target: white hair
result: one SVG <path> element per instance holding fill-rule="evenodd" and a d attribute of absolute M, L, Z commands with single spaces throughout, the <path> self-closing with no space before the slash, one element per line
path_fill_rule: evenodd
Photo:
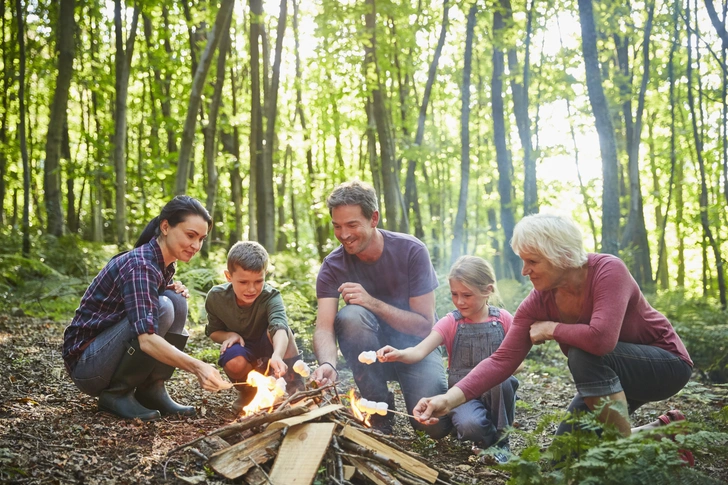
<path fill-rule="evenodd" d="M 583 235 L 578 226 L 569 218 L 557 215 L 545 214 L 534 214 L 525 217 L 516 224 L 510 244 L 515 253 L 528 252 L 534 252 L 540 254 L 555 266 L 561 268 L 578 268 L 587 262 L 587 254 L 583 246 Z"/>

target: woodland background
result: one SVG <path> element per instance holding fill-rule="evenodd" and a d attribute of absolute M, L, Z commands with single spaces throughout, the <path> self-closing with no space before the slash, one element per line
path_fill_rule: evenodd
<path fill-rule="evenodd" d="M 324 198 L 339 183 L 356 177 L 373 183 L 379 195 L 384 228 L 413 234 L 426 242 L 442 282 L 437 294 L 440 314 L 450 309 L 445 275 L 451 261 L 462 254 L 476 254 L 494 262 L 505 307 L 514 311 L 531 286 L 520 277 L 520 261 L 507 244 L 517 220 L 537 211 L 566 213 L 582 225 L 587 249 L 621 256 L 654 306 L 671 318 L 696 362 L 696 380 L 707 383 L 728 382 L 728 328 L 724 255 L 728 246 L 728 179 L 727 4 L 708 0 L 653 0 L 628 2 L 553 0 L 424 1 L 376 0 L 185 1 L 157 0 L 17 0 L 0 3 L 0 313 L 12 319 L 0 341 L 12 370 L 24 361 L 1 342 L 33 348 L 23 314 L 56 319 L 50 339 L 54 346 L 87 285 L 112 254 L 129 248 L 145 225 L 174 194 L 186 193 L 202 199 L 216 222 L 200 257 L 178 267 L 178 278 L 194 291 L 190 316 L 193 323 L 204 322 L 203 295 L 221 279 L 226 249 L 238 239 L 259 240 L 272 254 L 271 282 L 282 289 L 292 324 L 306 344 L 315 316 L 314 281 L 321 259 L 336 246 Z M 723 414 L 704 418 L 714 429 L 727 429 L 726 401 L 713 387 L 708 401 Z M 536 368 L 557 372 L 534 355 Z M 216 361 L 209 347 L 197 356 Z M 3 416 L 14 404 L 0 406 Z"/>

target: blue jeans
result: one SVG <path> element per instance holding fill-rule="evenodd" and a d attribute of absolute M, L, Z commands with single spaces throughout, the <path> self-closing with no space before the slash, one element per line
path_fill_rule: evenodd
<path fill-rule="evenodd" d="M 601 357 L 574 347 L 570 348 L 568 355 L 568 364 L 576 385 L 577 393 L 567 411 L 576 411 L 589 412 L 588 408 L 584 402 L 583 397 L 600 397 L 624 391 L 631 415 L 638 407 L 648 402 L 665 400 L 680 391 L 690 379 L 692 372 L 692 367 L 677 356 L 663 349 L 653 346 L 618 342 L 613 351 Z M 572 424 L 562 423 L 555 434 L 559 435 L 572 430 Z"/>
<path fill-rule="evenodd" d="M 447 390 L 445 370 L 440 349 L 436 349 L 421 361 L 414 364 L 376 362 L 370 365 L 360 363 L 358 359 L 359 354 L 364 351 L 378 350 L 385 345 L 391 345 L 399 349 L 417 345 L 422 339 L 399 332 L 380 320 L 370 311 L 358 305 L 347 305 L 338 312 L 335 321 L 335 333 L 342 353 L 353 373 L 355 381 L 363 398 L 380 402 L 387 401 L 389 391 L 387 385 L 388 380 L 398 381 L 404 397 L 408 415 L 411 414 L 415 406 L 421 398 L 444 394 Z M 451 428 L 450 418 L 445 416 L 436 425 L 426 426 L 410 417 L 410 422 L 414 429 L 424 431 L 433 438 L 440 438 L 446 436 Z"/>
<path fill-rule="evenodd" d="M 77 363 L 71 376 L 72 380 L 81 391 L 92 396 L 97 396 L 109 386 L 113 375 L 127 349 L 125 344 L 137 337 L 134 327 L 125 318 L 123 320 L 97 335 L 84 351 Z M 187 315 L 187 303 L 185 298 L 171 290 L 166 290 L 159 298 L 159 317 L 155 331 L 162 337 L 168 333 L 183 333 Z"/>
<path fill-rule="evenodd" d="M 472 399 L 452 410 L 450 415 L 459 440 L 470 440 L 480 447 L 487 448 L 499 441 L 504 430 L 508 427 L 513 425 L 515 418 L 515 412 L 516 392 L 519 386 L 519 381 L 511 375 L 507 380 L 487 391 L 479 399 Z M 504 438 L 503 443 L 508 443 Z"/>

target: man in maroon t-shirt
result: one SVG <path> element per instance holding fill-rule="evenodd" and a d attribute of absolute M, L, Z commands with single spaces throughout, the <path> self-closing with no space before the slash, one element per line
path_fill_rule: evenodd
<path fill-rule="evenodd" d="M 446 392 L 447 386 L 441 352 L 438 348 L 418 364 L 386 363 L 362 364 L 358 359 L 360 352 L 377 350 L 386 344 L 401 348 L 414 346 L 429 334 L 435 321 L 435 302 L 434 291 L 438 283 L 427 249 L 422 242 L 411 236 L 378 229 L 379 215 L 376 193 L 372 187 L 358 180 L 339 185 L 327 199 L 336 237 L 342 244 L 325 258 L 317 278 L 318 313 L 314 338 L 314 349 L 320 365 L 312 375 L 318 384 L 334 382 L 337 376 L 337 340 L 363 398 L 379 402 L 387 401 L 392 409 L 395 401 L 386 384 L 390 380 L 399 381 L 409 414 L 421 397 Z M 450 429 L 449 420 L 442 420 L 435 426 L 426 426 L 410 418 L 411 425 L 435 438 L 444 437 Z M 383 431 L 391 433 L 392 413 L 385 416 L 372 415 L 372 425 Z M 339 297 L 346 305 L 339 310 Z"/>

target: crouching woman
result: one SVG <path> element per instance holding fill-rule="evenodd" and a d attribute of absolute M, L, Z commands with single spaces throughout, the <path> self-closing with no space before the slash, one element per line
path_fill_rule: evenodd
<path fill-rule="evenodd" d="M 187 289 L 173 278 L 178 260 L 188 262 L 199 250 L 212 222 L 210 215 L 198 200 L 188 196 L 178 196 L 164 206 L 159 216 L 148 224 L 133 250 L 113 257 L 96 277 L 86 291 L 71 323 L 64 332 L 63 357 L 68 371 L 75 385 L 86 394 L 99 397 L 99 409 L 127 419 L 139 418 L 146 421 L 157 419 L 162 415 L 194 416 L 195 407 L 179 405 L 169 397 L 164 384 L 176 367 L 193 373 L 204 390 L 213 391 L 229 388 L 231 384 L 223 380 L 215 368 L 184 353 L 188 335 L 184 328 L 187 315 Z"/>

